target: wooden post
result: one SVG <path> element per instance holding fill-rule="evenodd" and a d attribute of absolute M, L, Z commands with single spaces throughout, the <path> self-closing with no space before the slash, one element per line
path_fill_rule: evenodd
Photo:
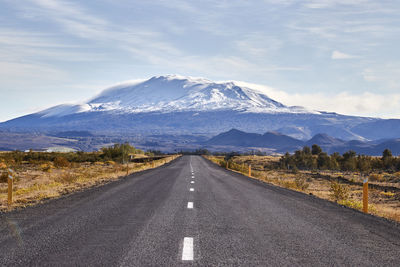
<path fill-rule="evenodd" d="M 226 169 L 229 169 L 229 165 L 227 160 L 226 163 Z"/>
<path fill-rule="evenodd" d="M 249 177 L 251 177 L 251 164 L 249 164 L 248 169 Z"/>
<path fill-rule="evenodd" d="M 11 206 L 13 201 L 13 177 L 10 175 L 8 175 L 8 205 Z"/>
<path fill-rule="evenodd" d="M 365 180 L 364 178 L 363 185 L 363 211 L 364 213 L 368 213 L 368 178 L 366 178 Z"/>

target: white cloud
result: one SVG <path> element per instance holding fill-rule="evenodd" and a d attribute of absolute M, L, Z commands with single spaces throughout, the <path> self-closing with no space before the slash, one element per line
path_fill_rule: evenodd
<path fill-rule="evenodd" d="M 331 59 L 335 59 L 333 60 L 340 59 L 338 60 L 343 59 L 351 59 L 356 58 L 358 57 L 353 55 L 347 54 L 336 50 L 332 52 Z"/>
<path fill-rule="evenodd" d="M 242 54 L 250 56 L 256 58 L 263 59 L 267 56 L 272 55 L 282 48 L 283 44 L 282 40 L 275 36 L 266 35 L 261 32 L 253 32 L 255 33 L 248 34 L 243 36 L 234 42 L 236 48 Z"/>
<path fill-rule="evenodd" d="M 77 45 L 67 44 L 54 40 L 51 35 L 29 31 L 23 31 L 16 29 L 4 28 L 0 28 L 0 45 L 15 46 L 33 47 L 50 48 L 74 48 L 78 47 Z"/>
<path fill-rule="evenodd" d="M 284 104 L 290 106 L 302 106 L 313 110 L 333 112 L 347 115 L 364 116 L 379 116 L 389 118 L 400 118 L 400 111 L 398 107 L 400 106 L 400 93 L 384 94 L 379 94 L 368 92 L 358 94 L 346 92 L 337 92 L 336 94 L 318 93 L 290 93 L 274 88 L 262 85 L 244 82 L 240 82 L 234 81 L 239 85 L 255 89 L 265 93 L 271 98 Z"/>
<path fill-rule="evenodd" d="M 105 56 L 99 53 L 80 51 L 80 47 L 72 45 L 68 45 L 50 38 L 38 36 L 33 37 L 29 35 L 21 35 L 17 36 L 18 31 L 16 30 L 14 35 L 12 34 L 8 35 L 0 29 L 0 61 L 7 62 L 14 62 L 16 63 L 29 62 L 29 64 L 36 64 L 40 65 L 47 61 L 58 60 L 56 61 L 71 62 L 94 62 L 104 60 Z"/>
<path fill-rule="evenodd" d="M 29 0 L 34 4 L 39 7 L 41 11 L 45 13 L 45 14 L 54 18 L 63 18 L 67 17 L 70 18 L 74 18 L 74 20 L 93 25 L 97 25 L 101 26 L 107 25 L 107 21 L 104 20 L 96 16 L 93 16 L 79 5 L 74 3 L 60 0 Z M 41 13 L 39 10 L 35 10 L 36 12 Z"/>
<path fill-rule="evenodd" d="M 380 64 L 382 65 L 374 64 L 370 64 L 372 65 L 366 68 L 362 72 L 362 76 L 365 81 L 379 83 L 381 87 L 387 90 L 393 90 L 400 91 L 400 64 Z"/>
<path fill-rule="evenodd" d="M 351 5 L 356 6 L 365 5 L 371 2 L 369 1 L 371 0 L 309 0 L 303 5 L 309 8 L 321 9 L 322 8 L 329 8 L 340 5 L 345 5 L 349 6 Z"/>
<path fill-rule="evenodd" d="M 346 92 L 338 92 L 340 93 L 330 95 L 325 93 L 311 94 L 301 94 L 287 95 L 286 102 L 291 105 L 301 105 L 313 109 L 324 111 L 331 111 L 343 114 L 367 116 L 375 116 L 400 117 L 400 111 L 398 111 L 396 107 L 400 106 L 400 94 L 378 94 L 367 92 L 357 94 Z"/>
<path fill-rule="evenodd" d="M 22 87 L 28 86 L 26 82 L 28 79 L 30 87 L 35 83 L 39 85 L 45 76 L 48 82 L 53 82 L 63 80 L 67 80 L 68 76 L 65 72 L 51 66 L 43 64 L 32 63 L 26 62 L 14 62 L 0 61 L 0 79 L 2 82 L 2 86 L 9 87 L 18 85 Z"/>
<path fill-rule="evenodd" d="M 154 58 L 161 57 L 169 58 L 171 56 L 182 56 L 181 52 L 170 42 L 163 40 L 164 34 L 159 31 L 147 29 L 144 26 L 139 28 L 130 26 L 120 25 L 92 14 L 80 5 L 63 1 L 47 0 L 30 0 L 34 5 L 32 8 L 39 14 L 43 14 L 46 20 L 50 19 L 60 25 L 64 31 L 70 35 L 92 42 L 96 42 L 96 46 L 110 47 L 125 51 L 142 60 L 154 63 Z"/>
<path fill-rule="evenodd" d="M 264 0 L 265 3 L 275 5 L 289 5 L 293 4 L 297 2 L 297 0 Z"/>

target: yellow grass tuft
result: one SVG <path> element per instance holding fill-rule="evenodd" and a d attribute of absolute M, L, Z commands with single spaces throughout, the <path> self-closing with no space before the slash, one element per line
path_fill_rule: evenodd
<path fill-rule="evenodd" d="M 381 195 L 387 197 L 391 198 L 395 196 L 396 194 L 392 192 L 388 192 L 390 191 L 386 192 L 380 192 Z"/>
<path fill-rule="evenodd" d="M 40 169 L 44 172 L 51 172 L 51 170 L 53 167 L 51 163 L 44 163 L 40 165 Z"/>

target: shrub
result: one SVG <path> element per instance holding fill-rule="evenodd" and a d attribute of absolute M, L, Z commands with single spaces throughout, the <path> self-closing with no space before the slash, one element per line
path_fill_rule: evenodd
<path fill-rule="evenodd" d="M 309 185 L 306 181 L 306 179 L 298 177 L 296 177 L 295 182 L 296 188 L 300 190 L 305 191 L 309 186 Z"/>
<path fill-rule="evenodd" d="M 309 184 L 306 181 L 306 179 L 297 177 L 294 181 L 292 180 L 281 180 L 281 179 L 277 181 L 279 185 L 286 188 L 291 189 L 297 190 L 304 191 L 308 188 Z"/>
<path fill-rule="evenodd" d="M 220 166 L 225 168 L 227 163 L 225 160 L 223 160 L 217 159 L 217 164 Z"/>
<path fill-rule="evenodd" d="M 354 209 L 361 210 L 363 209 L 363 203 L 360 201 L 346 200 L 342 200 L 338 202 L 340 204 Z"/>
<path fill-rule="evenodd" d="M 322 151 L 321 147 L 315 144 L 313 144 L 311 150 L 312 155 L 317 155 L 321 153 Z"/>
<path fill-rule="evenodd" d="M 124 166 L 121 164 L 117 163 L 113 165 L 112 164 L 113 168 L 112 169 L 117 172 L 120 171 L 124 170 Z"/>
<path fill-rule="evenodd" d="M 332 199 L 336 201 L 337 202 L 346 200 L 348 197 L 349 192 L 348 188 L 344 185 L 342 185 L 337 182 L 332 182 L 330 186 L 330 191 Z"/>
<path fill-rule="evenodd" d="M 296 189 L 296 185 L 294 181 L 284 180 L 279 180 L 277 181 L 280 186 L 290 189 Z"/>
<path fill-rule="evenodd" d="M 294 174 L 297 174 L 299 171 L 297 167 L 296 166 L 293 166 L 292 170 L 291 168 L 291 172 Z"/>
<path fill-rule="evenodd" d="M 52 167 L 52 165 L 48 163 L 44 163 L 40 165 L 40 169 L 44 172 L 50 172 Z"/>
<path fill-rule="evenodd" d="M 104 160 L 110 160 L 117 161 L 120 163 L 124 163 L 122 162 L 128 161 L 131 154 L 143 154 L 145 153 L 141 150 L 137 149 L 129 144 L 130 143 L 126 143 L 122 144 L 113 144 L 115 145 L 109 147 L 105 147 L 101 149 Z"/>
<path fill-rule="evenodd" d="M 7 183 L 8 179 L 8 173 L 4 171 L 0 173 L 0 183 Z"/>
<path fill-rule="evenodd" d="M 54 159 L 54 166 L 60 168 L 65 167 L 69 167 L 70 165 L 70 163 L 65 157 L 59 156 Z"/>
<path fill-rule="evenodd" d="M 59 177 L 55 180 L 58 182 L 65 183 L 71 183 L 75 182 L 78 178 L 78 176 L 73 173 L 69 172 L 65 172 L 61 173 Z"/>
<path fill-rule="evenodd" d="M 371 174 L 369 177 L 369 180 L 372 181 L 379 181 L 377 182 L 383 181 L 384 177 L 383 174 L 379 174 L 373 173 L 375 174 Z"/>

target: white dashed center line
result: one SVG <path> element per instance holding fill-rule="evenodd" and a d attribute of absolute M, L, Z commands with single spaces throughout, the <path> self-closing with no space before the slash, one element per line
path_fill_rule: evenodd
<path fill-rule="evenodd" d="M 182 260 L 185 261 L 192 261 L 193 259 L 193 238 L 191 237 L 185 237 L 183 243 Z"/>
<path fill-rule="evenodd" d="M 193 261 L 194 259 L 194 255 L 193 248 L 194 246 L 192 237 L 184 237 L 183 243 L 182 256 L 182 261 Z M 194 179 L 194 171 L 191 162 L 191 157 L 190 160 L 190 164 L 191 178 Z M 187 205 L 187 209 L 193 209 L 194 205 L 193 202 L 188 202 Z M 189 190 L 190 192 L 194 192 L 194 188 L 190 187 Z M 190 184 L 194 184 L 194 181 L 191 181 Z"/>

